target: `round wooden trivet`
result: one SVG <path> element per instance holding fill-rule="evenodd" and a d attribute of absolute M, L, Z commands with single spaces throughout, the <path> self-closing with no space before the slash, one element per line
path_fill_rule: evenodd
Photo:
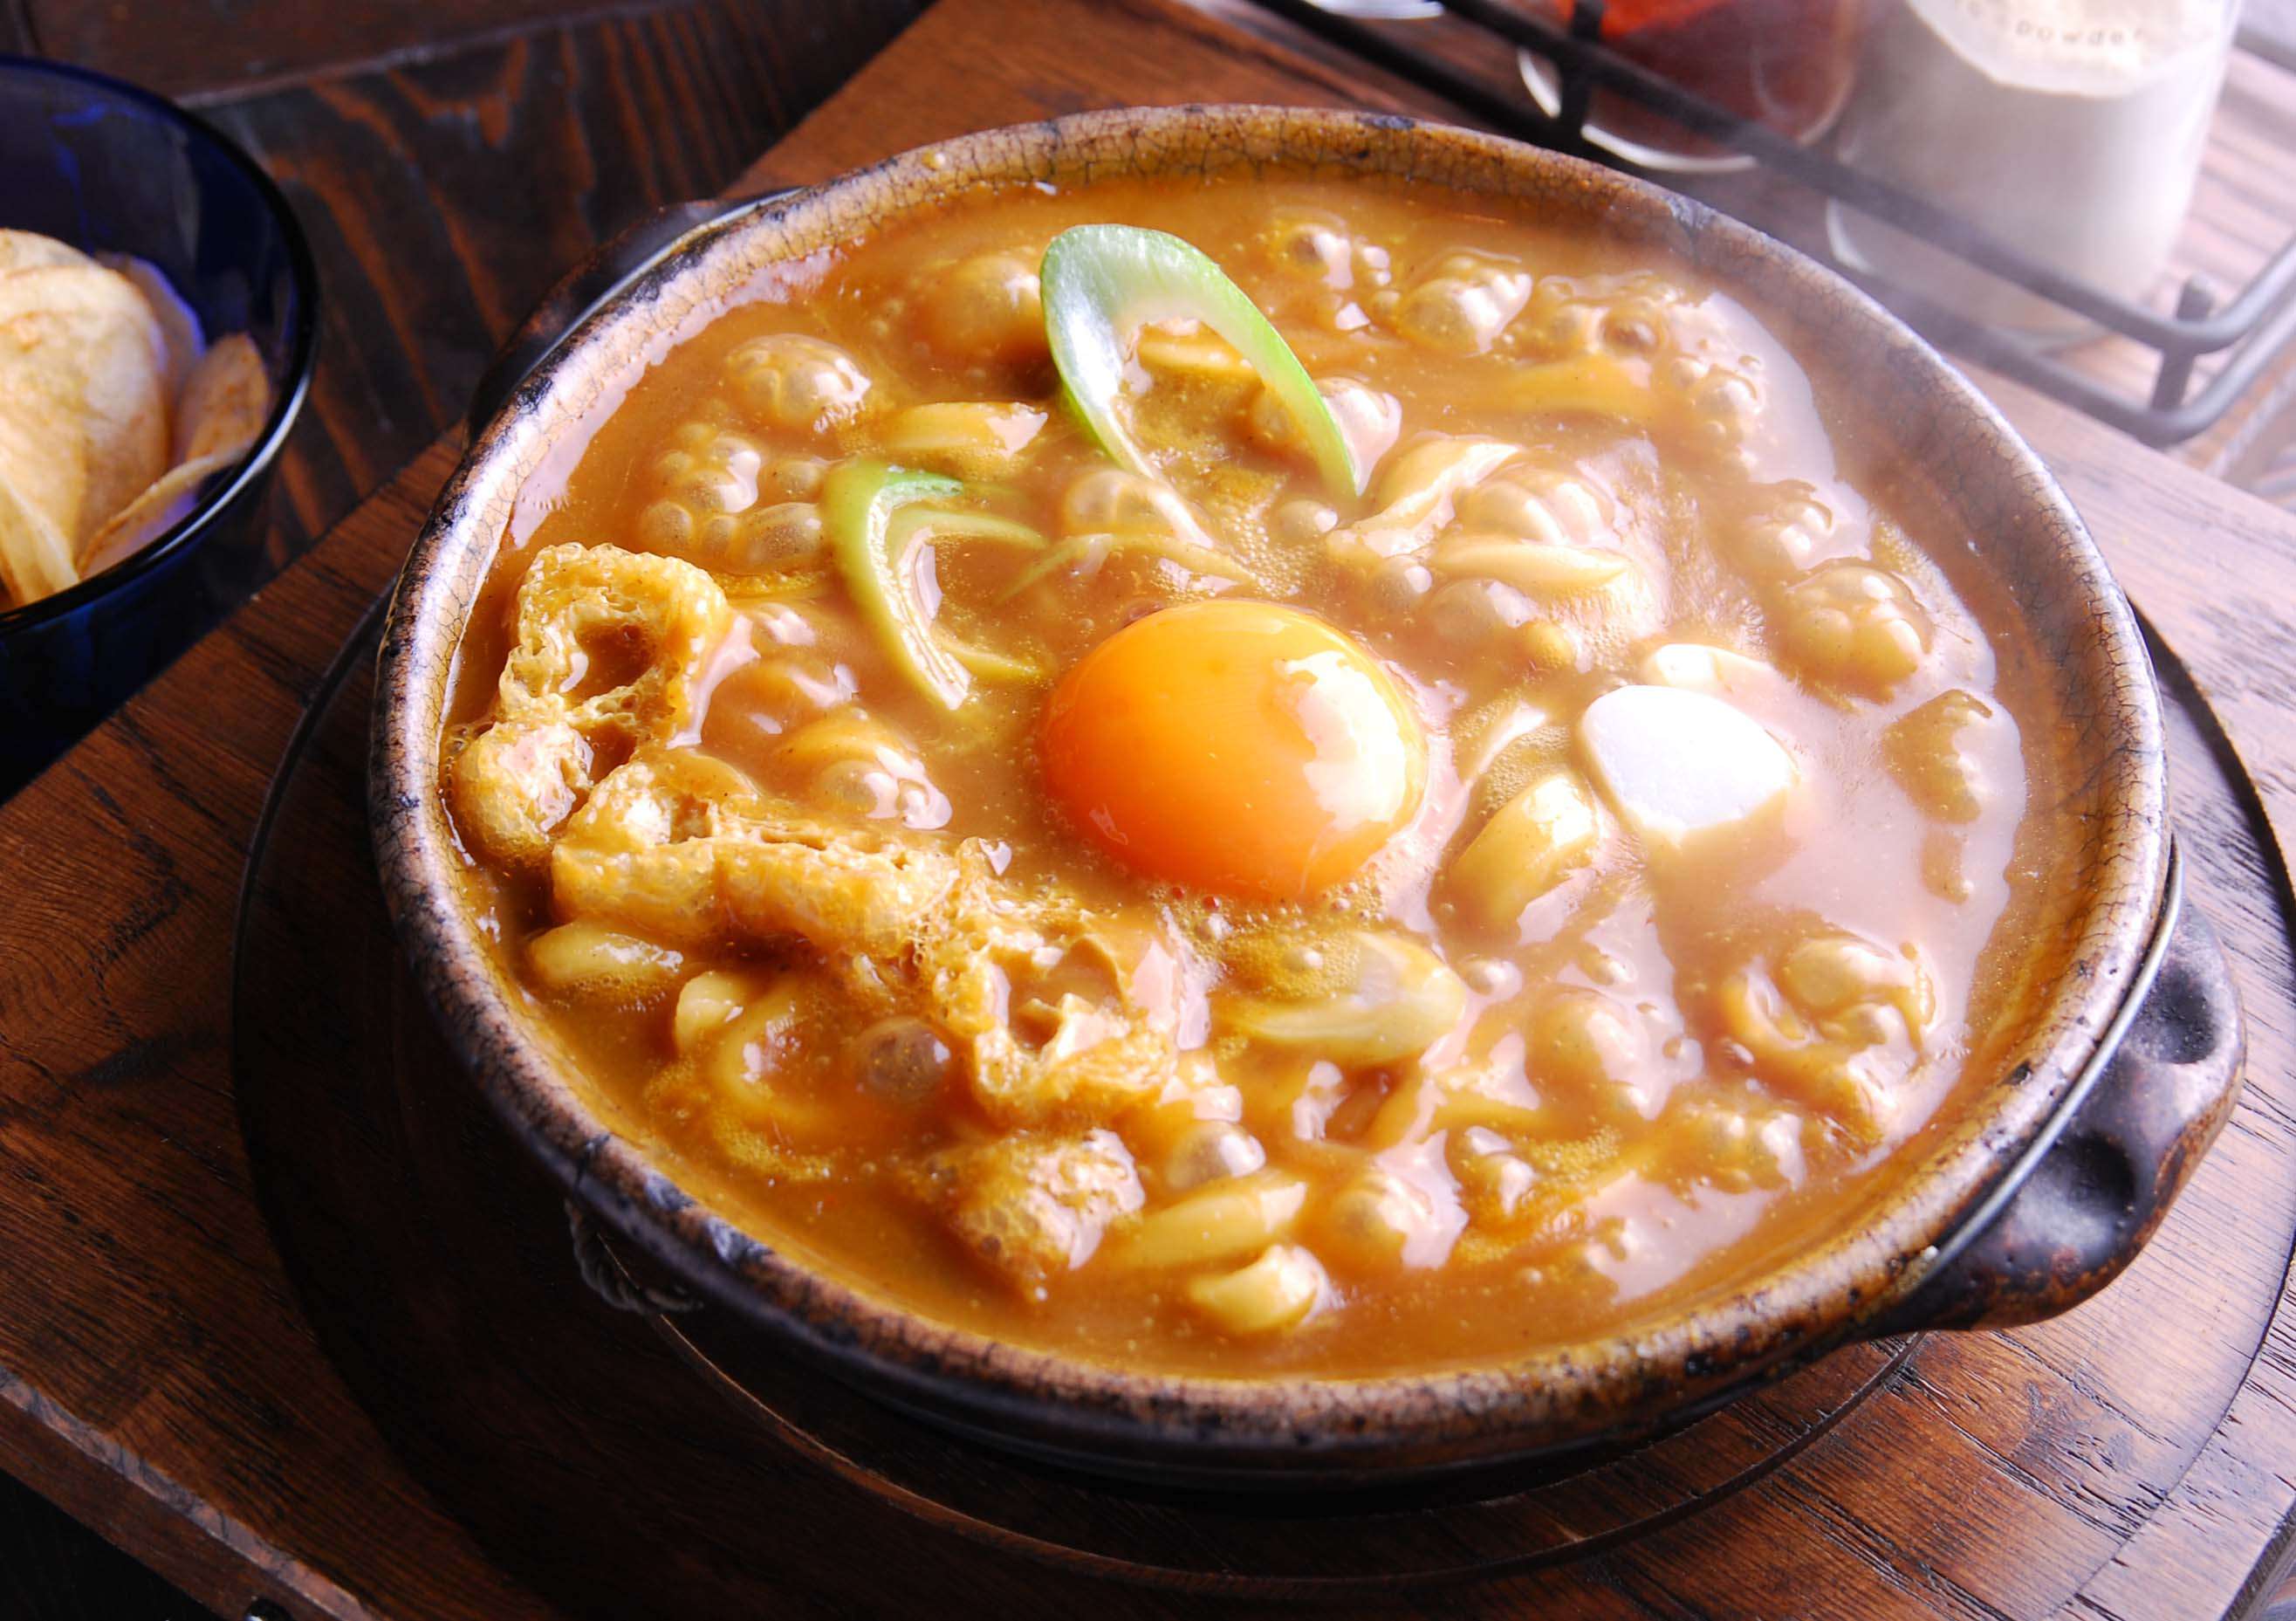
<path fill-rule="evenodd" d="M 416 1474 L 499 1557 L 569 1610 L 595 1615 L 717 1614 L 787 1602 L 807 1560 L 880 1560 L 886 1607 L 945 1595 L 898 1595 L 963 1536 L 1042 1563 L 972 1554 L 962 1609 L 1004 1600 L 1025 1614 L 1076 1601 L 1078 1576 L 1114 1576 L 1193 1593 L 1341 1600 L 1435 1581 L 1488 1577 L 1446 1601 L 1577 1603 L 1603 1613 L 1650 1614 L 1661 1592 L 1721 1613 L 1776 1615 L 2046 1615 L 2069 1601 L 2168 1508 L 2237 1391 L 2278 1301 L 2296 1222 L 2296 1150 L 2288 1131 L 2286 922 L 2258 878 L 2276 871 L 2195 707 L 2174 714 L 2179 806 L 2195 888 L 2242 963 L 2259 1058 L 2241 1113 L 2149 1252 L 2110 1293 L 2065 1320 L 2024 1330 L 1853 1347 L 1664 1439 L 1530 1478 L 1493 1500 L 1212 1500 L 1119 1491 L 992 1457 L 862 1398 L 711 1308 L 666 1319 L 614 1312 L 579 1284 L 558 1191 L 497 1126 L 441 1045 L 398 964 L 373 878 L 362 807 L 371 640 L 356 641 L 289 755 L 250 860 L 237 970 L 238 1098 L 265 1210 L 321 1342 Z M 921 1523 L 943 1534 L 937 1559 L 915 1559 Z M 1160 1613 L 1170 1600 L 1136 1592 L 1121 1613 Z"/>

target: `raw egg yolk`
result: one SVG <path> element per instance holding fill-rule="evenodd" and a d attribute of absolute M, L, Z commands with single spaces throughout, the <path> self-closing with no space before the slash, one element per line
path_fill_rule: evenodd
<path fill-rule="evenodd" d="M 1427 773 L 1424 739 L 1401 691 L 1361 645 L 1322 621 L 1298 611 L 1255 601 L 1216 600 L 1168 608 L 1129 624 L 1103 641 L 1067 673 L 1052 695 L 1042 726 L 1042 757 L 1049 791 L 1081 829 L 1137 872 L 1191 886 L 1259 900 L 1300 900 L 1350 877 L 1417 809 Z"/>

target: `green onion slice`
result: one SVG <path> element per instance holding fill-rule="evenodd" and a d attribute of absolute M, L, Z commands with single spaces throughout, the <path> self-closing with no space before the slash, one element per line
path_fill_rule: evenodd
<path fill-rule="evenodd" d="M 1361 493 L 1360 474 L 1341 429 L 1306 370 L 1267 317 L 1210 257 L 1176 235 L 1113 224 L 1075 226 L 1053 238 L 1039 269 L 1043 305 L 1051 350 L 1070 405 L 1107 454 L 1134 473 L 1156 476 L 1116 413 L 1128 359 L 1141 328 L 1163 322 L 1191 318 L 1217 333 L 1234 347 L 1295 421 L 1322 475 L 1336 493 L 1351 499 Z"/>
<path fill-rule="evenodd" d="M 827 474 L 821 500 L 832 556 L 859 609 L 898 669 L 931 698 L 951 712 L 964 704 L 975 672 L 988 679 L 1015 679 L 1030 668 L 992 651 L 963 645 L 937 631 L 913 564 L 916 543 L 936 533 L 1035 550 L 1044 539 L 1032 529 L 975 512 L 939 510 L 938 506 L 966 496 L 967 487 L 952 478 L 862 460 L 839 463 Z"/>

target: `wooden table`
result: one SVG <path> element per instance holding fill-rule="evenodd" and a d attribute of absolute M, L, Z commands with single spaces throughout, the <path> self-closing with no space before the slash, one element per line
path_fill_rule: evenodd
<path fill-rule="evenodd" d="M 269 775 L 322 669 L 393 566 L 454 454 L 445 441 L 427 448 L 294 570 L 52 775 L 0 811 L 0 1246 L 31 1263 L 0 1269 L 0 1461 L 216 1608 L 234 1614 L 259 1592 L 302 1615 L 556 1613 L 483 1548 L 381 1436 L 316 1343 L 256 1210 L 230 1078 L 226 956 L 240 867 Z M 663 61 L 690 67 L 685 101 L 757 111 L 741 95 L 694 91 L 726 70 L 737 24 L 709 8 L 613 17 L 552 36 L 484 42 L 456 58 L 280 88 L 278 108 L 225 107 L 279 142 L 312 117 L 337 120 L 355 155 L 291 161 L 256 142 L 291 183 L 333 190 L 331 341 L 366 361 L 376 330 L 395 333 L 402 375 L 334 372 L 287 483 L 291 517 L 316 529 L 384 468 L 374 438 L 408 434 L 406 383 L 422 405 L 410 449 L 450 414 L 494 334 L 522 307 L 496 267 L 555 228 L 552 264 L 573 258 L 601 221 L 599 172 L 620 163 L 643 197 L 701 193 L 726 177 L 681 168 L 693 158 L 618 149 L 614 133 L 683 104 Z M 948 1 L 736 185 L 809 180 L 935 135 L 1112 102 L 1232 97 L 1415 105 L 1408 89 L 1339 72 L 1157 0 L 1076 9 L 1074 2 Z M 2261 789 L 2263 815 L 2284 837 L 2296 811 L 2296 754 L 2283 718 L 2289 654 L 2272 628 L 2296 567 L 2296 523 L 2005 385 L 2004 399 L 2090 514 L 2123 578 L 2203 683 Z M 2296 1344 L 2274 1329 L 2233 1428 L 2137 1518 L 2153 1540 L 2091 1583 L 2087 1614 L 2180 1614 L 2145 1583 L 2173 1578 L 2213 1609 L 2260 1598 L 2296 1459 Z M 521 119 L 552 120 L 554 71 L 611 86 L 605 105 L 563 124 L 577 155 L 502 198 L 440 210 L 407 170 L 442 124 L 450 152 L 504 145 Z M 2236 875 L 2218 874 L 2219 921 L 2240 947 L 2260 1053 L 2286 1058 L 2291 984 L 2277 894 L 2243 910 Z M 1119 1588 L 1093 1595 L 991 1557 L 935 1546 L 918 1555 L 1017 1614 L 1088 1600 L 1116 1613 L 1164 1613 L 1167 1607 Z M 823 1569 L 790 1549 L 789 1611 L 832 1613 L 871 1590 L 849 1566 L 876 1550 L 829 1546 Z M 1915 1613 L 2002 1613 L 1939 1597 L 1935 1561 L 1914 1545 L 1892 1591 Z M 449 244 L 471 302 L 455 311 L 398 249 L 422 238 Z M 1687 1600 L 1643 1586 L 1616 1595 L 1618 1614 L 1699 1613 Z M 2017 1455 L 2014 1467 L 2053 1475 L 2063 1458 Z M 2259 1143 L 2288 1123 L 2267 1115 L 2250 1126 Z M 2285 885 L 2276 851 L 2255 883 Z M 1982 1430 L 1993 1411 L 1948 1417 Z"/>
<path fill-rule="evenodd" d="M 923 0 L 631 4 L 594 0 L 459 0 L 448 6 L 393 0 L 171 0 L 157 6 L 98 0 L 0 0 L 0 51 L 45 54 L 129 78 L 184 101 L 252 150 L 284 188 L 312 240 L 324 293 L 321 360 L 312 396 L 283 457 L 268 541 L 275 564 L 287 563 L 454 422 L 497 341 L 567 266 L 654 204 L 715 193 L 911 21 Z M 186 1614 L 184 1600 L 0 1475 L 0 1615 L 11 1621 L 139 1621 Z"/>

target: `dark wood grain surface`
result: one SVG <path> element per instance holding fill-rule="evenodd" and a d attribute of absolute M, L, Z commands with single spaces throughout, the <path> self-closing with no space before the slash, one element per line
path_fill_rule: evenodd
<path fill-rule="evenodd" d="M 923 0 L 780 0 L 610 7 L 522 0 L 430 5 L 399 0 L 193 0 L 165 5 L 1 0 L 29 21 L 31 48 L 169 89 L 197 86 L 196 108 L 248 149 L 282 185 L 311 240 L 320 271 L 324 316 L 317 379 L 277 479 L 272 544 L 278 561 L 299 550 L 457 418 L 494 348 L 544 292 L 591 247 L 660 203 L 713 193 L 908 23 Z M 244 82 L 275 65 L 266 39 L 332 70 L 290 81 Z M 506 24 L 569 11 L 575 21 L 516 30 Z M 362 66 L 345 60 L 381 53 L 388 59 Z"/>
<path fill-rule="evenodd" d="M 280 540 L 290 546 L 323 531 L 458 416 L 495 346 L 559 276 L 591 247 L 659 203 L 710 194 L 890 38 L 915 12 L 916 0 L 840 0 L 840 4 L 706 4 L 660 8 L 500 38 L 348 77 L 325 78 L 204 107 L 203 111 L 254 152 L 283 185 L 313 237 L 327 309 L 320 373 L 280 484 Z M 319 12 L 318 5 L 252 7 Z"/>
<path fill-rule="evenodd" d="M 1387 1504 L 1376 1512 L 1138 1501 L 985 1458 L 854 1396 L 709 1310 L 660 1330 L 604 1312 L 573 1282 L 562 1204 L 551 1181 L 499 1131 L 439 1039 L 385 928 L 358 810 L 372 658 L 358 638 L 284 774 L 250 872 L 234 996 L 242 1009 L 234 1077 L 250 1169 L 308 1323 L 396 1453 L 497 1559 L 555 1607 L 579 1615 L 909 1612 L 918 1592 L 960 1583 L 981 1614 L 1168 1616 L 1172 1597 L 1078 1581 L 1112 1569 L 1177 1593 L 1253 1603 L 1313 1594 L 1335 1609 L 1413 1599 L 1472 1613 L 1881 1617 L 1954 1611 L 1956 1591 L 2012 1616 L 2042 1615 L 2170 1482 L 2200 1437 L 2178 1415 L 2229 1400 L 2278 1292 L 2280 1253 L 2217 1243 L 2230 1177 L 2178 1212 L 2177 1235 L 2087 1317 L 2085 1330 L 1855 1348 L 1659 1443 L 1567 1469 L 1498 1503 Z M 2202 726 L 2186 718 L 2175 733 L 2185 826 L 2210 850 L 2216 889 L 2262 851 Z M 756 1402 L 738 1404 L 662 1353 L 670 1335 L 744 1376 Z M 1872 1461 L 1915 1456 L 1955 1493 L 1874 1490 Z M 2131 1362 L 2169 1361 L 2185 1378 L 2180 1402 L 2164 1407 Z M 899 1568 L 857 1574 L 842 1550 L 900 1547 Z M 2041 1529 L 2053 1557 L 2014 1565 L 2002 1552 Z M 2174 1298 L 2208 1329 L 2147 1329 Z M 2217 1270 L 2198 1278 L 2174 1260 L 2197 1237 Z M 309 1085 L 310 1055 L 340 1046 L 324 1089 Z M 2028 1493 L 2079 1491 L 2042 1518 Z M 480 1306 L 520 1336 L 471 1331 Z M 1427 1576 L 1465 1569 L 1484 1579 L 1431 1589 Z M 2052 1448 L 2049 1434 L 2078 1426 L 2084 1451 Z M 661 1559 L 660 1545 L 738 1557 Z M 2248 1206 L 2261 1236 L 2286 1221 Z M 506 1498 L 497 1482 L 515 1473 L 529 1489 Z M 1823 1599 L 1801 1592 L 1823 1570 Z"/>
<path fill-rule="evenodd" d="M 399 62 L 448 52 L 471 40 L 504 37 L 567 22 L 586 14 L 634 13 L 666 8 L 667 0 L 12 0 L 46 53 L 144 84 L 178 99 L 241 95 L 250 85 L 353 70 L 378 62 Z"/>
<path fill-rule="evenodd" d="M 28 1486 L 0 1476 L 0 1614 L 16 1621 L 190 1621 L 212 1613 Z"/>
<path fill-rule="evenodd" d="M 619 5 L 549 0 L 462 0 L 453 6 L 385 0 L 198 0 L 160 5 L 78 0 L 0 0 L 0 50 L 45 53 L 181 95 L 250 150 L 287 191 L 320 264 L 325 319 L 316 383 L 283 463 L 272 507 L 271 557 L 282 564 L 414 457 L 456 417 L 493 349 L 536 298 L 590 247 L 660 202 L 714 193 L 910 21 L 922 0 Z M 195 1613 L 190 1602 L 29 1490 L 0 1476 L 0 1617 L 7 1621 L 151 1621 Z"/>
<path fill-rule="evenodd" d="M 544 1488 L 611 1503 L 619 1446 L 643 1444 L 646 1411 L 538 1409 L 521 1367 L 567 1354 L 565 1343 L 473 1297 L 436 1302 L 492 1381 L 456 1393 L 496 1472 L 443 1493 L 330 1362 L 257 1214 L 228 1062 L 228 939 L 238 877 L 267 779 L 320 673 L 396 563 L 453 455 L 434 443 L 302 564 L 0 819 L 0 1247 L 37 1263 L 0 1271 L 0 1461 L 225 1613 L 262 1592 L 299 1615 L 601 1613 L 578 1593 L 538 1593 L 453 1507 L 482 1492 L 529 1514 L 533 1559 L 567 1543 Z M 2235 775 L 2201 827 L 2206 889 L 2238 947 L 2262 1057 L 2250 1105 L 2153 1253 L 2097 1308 L 2020 1335 L 1948 1341 L 1874 1414 L 1915 1444 L 1877 1448 L 1874 1431 L 1812 1454 L 1785 1498 L 1687 1526 L 1656 1562 L 1611 1565 L 1577 1595 L 1595 1614 L 1745 1614 L 1738 1594 L 1768 1594 L 1772 1613 L 2018 1615 L 2085 1582 L 2081 1615 L 2205 1615 L 2259 1598 L 2282 1526 L 2296 1440 L 2296 1345 L 2273 1313 L 2284 1277 L 2296 1101 L 2292 1092 L 2285 880 L 2266 825 L 2296 814 L 2296 753 L 2281 713 L 2293 663 L 2276 625 L 2296 577 L 2296 530 L 2269 510 L 2040 404 L 2017 399 L 2019 420 L 2066 476 L 2130 587 L 2219 705 L 2263 792 L 2244 811 Z M 420 445 L 460 404 L 446 381 L 484 356 L 429 298 L 442 276 L 514 316 L 495 238 L 462 269 L 400 267 L 392 233 L 430 229 L 419 205 L 376 202 L 390 179 L 362 169 L 425 152 L 442 193 L 490 163 L 502 211 L 604 229 L 603 204 L 557 213 L 511 194 L 526 181 L 505 136 L 518 108 L 591 109 L 574 121 L 603 144 L 639 110 L 670 106 L 628 30 L 745 25 L 745 14 L 685 10 L 611 17 L 249 99 L 310 95 L 364 157 L 327 169 L 351 227 L 333 252 L 375 291 L 330 338 L 376 370 L 349 380 L 292 490 L 291 513 L 314 526 L 359 492 L 362 448 L 389 432 Z M 1242 95 L 1292 100 L 1403 100 L 1156 2 L 955 0 L 752 175 L 807 180 L 933 135 L 1089 104 Z M 664 1543 L 651 1551 L 684 1578 L 790 1569 L 787 1613 L 848 1613 L 894 1600 L 959 1612 L 994 1600 L 1011 1613 L 1156 1613 L 1162 1607 L 1119 1588 L 1082 1589 L 962 1550 L 914 1552 L 903 1524 L 859 1518 L 843 1540 L 819 1480 L 775 1469 L 796 1511 L 756 1500 L 750 1545 Z M 2194 778 L 2226 747 L 2199 721 L 2178 735 Z M 933 1579 L 852 1586 L 853 1573 L 915 1557 Z M 425 239 L 449 246 L 496 230 L 487 203 Z M 591 159 L 663 184 L 689 156 Z M 1554 1611 L 1555 1590 L 1515 1586 L 1480 1602 Z M 679 1440 L 725 1464 L 745 1443 L 717 1432 Z M 2134 1386 L 2117 1382 L 2134 1343 L 2152 1354 Z M 310 1084 L 322 1099 L 336 1059 L 313 1052 Z M 589 238 L 549 261 L 534 247 L 537 289 Z M 439 1433 L 428 1468 L 472 1455 Z M 562 1432 L 588 1437 L 570 1455 L 546 1445 Z"/>
<path fill-rule="evenodd" d="M 31 852 L 0 937 L 21 944 L 77 920 L 69 948 L 38 970 L 0 956 L 0 1006 L 37 1016 L 0 1049 L 0 1081 L 14 1108 L 0 1136 L 0 1241 L 57 1244 L 58 1205 L 106 1271 L 57 1270 L 47 1292 L 0 1280 L 0 1367 L 36 1362 L 41 1384 L 0 1385 L 0 1452 L 214 1602 L 252 1586 L 311 1614 L 633 1614 L 597 1600 L 607 1577 L 649 1579 L 689 1598 L 701 1578 L 762 1605 L 761 1572 L 786 1614 L 836 1614 L 919 1596 L 915 1575 L 1017 1614 L 1166 1614 L 1152 1595 L 1076 1586 L 886 1521 L 719 1419 L 665 1426 L 679 1398 L 659 1358 L 635 1352 L 618 1377 L 562 1396 L 629 1336 L 572 1290 L 569 1270 L 518 1200 L 547 1195 L 459 1092 L 397 1107 L 348 1082 L 343 1051 L 315 1041 L 283 1153 L 309 1180 L 361 1163 L 382 1200 L 324 1243 L 354 1251 L 393 1222 L 425 1237 L 434 1263 L 396 1276 L 340 1267 L 299 1288 L 250 1205 L 253 1183 L 224 1034 L 232 887 L 274 763 L 321 671 L 373 599 L 452 457 L 445 447 L 426 455 L 298 570 L 0 818 L 0 849 Z M 2177 734 L 2181 780 L 2207 900 L 2243 950 L 2243 987 L 2258 1016 L 2259 1089 L 2152 1251 L 2095 1307 L 2018 1335 L 1932 1339 L 1911 1377 L 1811 1450 L 1780 1493 L 1685 1523 L 1647 1560 L 1612 1562 L 1568 1598 L 1619 1616 L 2037 1615 L 2089 1575 L 2118 1575 L 2112 1551 L 2183 1514 L 2172 1588 L 2152 1568 L 2104 1614 L 2186 1617 L 2241 1595 L 2276 1528 L 2273 1474 L 2291 1441 L 2287 1391 L 2243 1382 L 2282 1288 L 2291 1197 L 2290 983 L 2276 859 L 2231 787 L 2206 793 L 2217 740 L 2188 723 Z M 2177 576 L 2153 561 L 2195 520 L 2227 525 L 2239 593 L 2268 589 L 2289 527 L 2168 465 L 2083 463 L 2080 424 L 2035 433 L 2097 514 L 2140 601 L 2169 604 Z M 734 1533 L 697 1536 L 712 1504 L 685 1508 L 643 1473 L 666 1447 L 685 1456 L 738 1511 Z M 1530 1580 L 1445 1601 L 1503 1613 L 1571 1613 L 1554 1587 Z M 335 832 L 310 857 L 357 845 L 357 803 L 340 788 L 319 801 Z M 483 1258 L 512 1227 L 522 1233 L 505 1287 Z M 387 1030 L 344 1026 L 342 1049 L 376 1052 Z M 341 966 L 352 975 L 387 975 L 387 942 Z M 849 1585 L 888 1547 L 899 1552 L 876 1589 Z M 201 815 L 158 813 L 196 780 Z M 332 927 L 311 961 L 371 935 Z M 2211 1430 L 2226 1403 L 2248 1407 L 2234 1434 Z M 70 842 L 35 835 L 69 823 L 86 831 Z M 356 728 L 335 768 L 357 772 Z M 438 1180 L 459 1161 L 494 1173 Z M 411 1334 L 445 1354 L 403 1356 Z"/>

